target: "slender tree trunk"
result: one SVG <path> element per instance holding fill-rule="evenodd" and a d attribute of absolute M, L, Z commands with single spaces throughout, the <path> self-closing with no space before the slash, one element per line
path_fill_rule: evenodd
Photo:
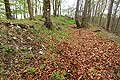
<path fill-rule="evenodd" d="M 82 16 L 82 20 L 81 25 L 82 27 L 86 27 L 88 24 L 87 16 L 88 6 L 88 0 L 85 0 L 84 9 Z"/>
<path fill-rule="evenodd" d="M 101 21 L 105 10 L 107 6 L 107 0 L 105 1 L 105 5 L 100 15 L 99 24 L 100 27 L 101 25 Z M 103 2 L 104 4 L 104 1 Z"/>
<path fill-rule="evenodd" d="M 24 18 L 26 18 L 26 0 L 24 0 Z"/>
<path fill-rule="evenodd" d="M 94 2 L 93 0 L 92 12 L 92 20 L 90 21 L 94 22 L 94 18 L 95 6 Z"/>
<path fill-rule="evenodd" d="M 37 13 L 38 9 L 37 11 L 38 6 L 36 5 L 38 5 L 38 1 L 36 0 L 35 1 L 36 4 L 35 9 L 35 15 L 37 15 Z"/>
<path fill-rule="evenodd" d="M 60 0 L 58 2 L 57 12 L 57 16 L 59 16 L 60 10 Z"/>
<path fill-rule="evenodd" d="M 115 19 L 116 19 L 117 10 L 119 6 L 120 2 L 120 0 L 118 0 L 117 4 L 116 2 L 116 8 L 115 6 L 114 13 L 112 19 L 111 31 L 115 31 L 114 28 L 116 27 L 114 27 L 116 23 Z"/>
<path fill-rule="evenodd" d="M 55 13 L 55 0 L 52 0 L 53 8 L 53 16 Z"/>
<path fill-rule="evenodd" d="M 7 20 L 8 19 L 12 19 L 11 11 L 10 6 L 9 0 L 4 0 L 5 7 L 6 13 Z"/>
<path fill-rule="evenodd" d="M 91 0 L 88 0 L 88 21 L 90 21 L 91 15 Z"/>
<path fill-rule="evenodd" d="M 41 2 L 38 0 L 39 2 L 39 10 L 38 8 L 39 11 L 40 16 L 42 13 Z"/>
<path fill-rule="evenodd" d="M 112 9 L 114 0 L 110 0 L 110 4 L 109 5 L 107 18 L 106 30 L 108 30 L 109 32 L 111 18 L 112 13 Z"/>
<path fill-rule="evenodd" d="M 44 5 L 43 3 L 45 10 L 44 8 L 45 18 L 45 23 L 44 23 L 47 28 L 52 29 L 52 23 L 50 17 L 51 8 L 50 5 L 50 0 L 44 0 Z"/>
<path fill-rule="evenodd" d="M 57 1 L 59 0 L 55 0 L 55 7 L 54 12 L 54 16 L 57 16 Z"/>
<path fill-rule="evenodd" d="M 115 26 L 115 33 L 117 31 L 119 22 L 120 22 L 120 14 L 119 16 Z"/>
<path fill-rule="evenodd" d="M 45 4 L 46 6 L 45 0 L 43 0 L 43 11 L 42 9 L 43 13 L 43 16 L 41 17 L 45 18 L 46 12 L 45 13 L 46 9 L 45 11 Z"/>
<path fill-rule="evenodd" d="M 80 29 L 79 17 L 78 18 L 79 10 L 79 6 L 80 0 L 77 0 L 77 2 L 75 14 L 75 21 L 78 29 L 79 27 Z"/>
<path fill-rule="evenodd" d="M 28 8 L 30 19 L 31 20 L 33 20 L 34 19 L 33 14 L 33 9 L 32 5 L 31 0 L 27 0 Z"/>
<path fill-rule="evenodd" d="M 83 0 L 81 0 L 80 8 L 79 13 L 79 15 L 80 17 L 82 12 Z"/>
<path fill-rule="evenodd" d="M 94 22 L 94 18 L 95 20 L 98 12 L 98 8 L 100 1 L 101 0 L 98 0 L 96 5 L 95 8 L 93 20 Z"/>
<path fill-rule="evenodd" d="M 17 20 L 17 13 L 18 13 L 17 9 L 17 5 L 16 4 L 17 4 L 17 0 L 15 1 L 16 5 L 15 3 L 15 17 Z"/>
<path fill-rule="evenodd" d="M 62 7 L 60 3 L 60 15 L 62 15 Z"/>

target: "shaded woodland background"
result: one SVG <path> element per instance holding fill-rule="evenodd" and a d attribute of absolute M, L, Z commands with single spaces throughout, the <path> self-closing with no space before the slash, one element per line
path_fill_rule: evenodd
<path fill-rule="evenodd" d="M 48 4 L 48 8 L 50 8 L 50 13 L 48 12 L 50 15 L 57 16 L 61 16 L 61 15 L 70 17 L 75 19 L 78 18 L 78 22 L 79 21 L 81 25 L 85 19 L 86 21 L 85 22 L 96 25 L 105 29 L 108 31 L 112 32 L 119 35 L 120 29 L 120 0 L 76 0 L 76 5 L 72 6 L 71 4 L 68 8 L 69 9 L 65 9 L 61 6 L 67 6 L 64 4 L 65 0 L 47 0 L 49 1 L 43 0 L 0 0 L 0 18 L 3 19 L 20 19 L 29 18 L 27 17 L 33 18 L 35 16 L 40 15 L 44 16 L 46 12 L 45 9 L 47 6 L 47 2 Z"/>

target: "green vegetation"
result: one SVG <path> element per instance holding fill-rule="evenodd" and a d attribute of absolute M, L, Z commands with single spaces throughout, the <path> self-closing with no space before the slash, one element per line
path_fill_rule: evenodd
<path fill-rule="evenodd" d="M 70 18 L 69 18 L 65 16 L 59 16 L 55 18 L 53 17 L 51 17 L 53 21 L 53 23 L 59 24 L 57 25 L 59 26 L 60 24 L 65 25 L 70 25 L 75 24 L 75 21 Z"/>
<path fill-rule="evenodd" d="M 41 70 L 45 70 L 46 66 L 46 64 L 40 64 L 40 66 L 39 66 Z"/>
<path fill-rule="evenodd" d="M 7 45 L 1 44 L 0 45 L 0 50 L 1 48 L 4 54 L 5 52 L 5 55 L 9 55 L 9 54 L 13 53 L 14 49 Z"/>
<path fill-rule="evenodd" d="M 51 74 L 50 79 L 53 80 L 63 80 L 61 77 L 60 72 L 59 71 L 55 71 Z"/>
<path fill-rule="evenodd" d="M 28 48 L 21 48 L 21 51 L 26 52 L 30 51 L 29 50 Z"/>
<path fill-rule="evenodd" d="M 64 70 L 63 69 L 62 73 L 64 77 L 66 77 L 70 75 L 71 74 L 66 71 Z"/>
<path fill-rule="evenodd" d="M 120 67 L 117 72 L 117 75 L 120 79 Z"/>
<path fill-rule="evenodd" d="M 29 63 L 27 62 L 29 61 L 31 57 L 29 53 L 24 53 L 22 57 L 22 61 L 25 63 Z"/>
<path fill-rule="evenodd" d="M 34 67 L 28 67 L 27 72 L 30 76 L 31 75 L 34 74 L 36 70 L 35 69 Z"/>

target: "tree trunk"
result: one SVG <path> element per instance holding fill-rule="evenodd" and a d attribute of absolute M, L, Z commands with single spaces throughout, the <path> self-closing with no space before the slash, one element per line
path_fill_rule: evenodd
<path fill-rule="evenodd" d="M 26 18 L 26 0 L 24 0 L 24 18 Z"/>
<path fill-rule="evenodd" d="M 91 15 L 91 0 L 88 0 L 88 21 L 90 21 Z"/>
<path fill-rule="evenodd" d="M 59 0 L 55 0 L 55 7 L 54 12 L 54 16 L 57 16 L 57 1 Z"/>
<path fill-rule="evenodd" d="M 7 20 L 8 19 L 12 19 L 11 11 L 10 6 L 9 0 L 4 0 L 5 7 L 6 13 Z"/>
<path fill-rule="evenodd" d="M 107 6 L 107 0 L 105 1 L 105 5 L 100 15 L 99 24 L 100 27 L 101 25 L 101 21 L 105 10 Z M 104 2 L 104 0 L 103 0 L 103 4 Z"/>
<path fill-rule="evenodd" d="M 60 16 L 62 13 L 62 4 L 61 6 L 62 1 L 63 0 L 61 0 L 60 5 L 60 10 L 59 8 L 60 12 L 59 10 L 60 14 L 59 12 Z"/>
<path fill-rule="evenodd" d="M 119 12 L 117 10 L 119 6 L 120 2 L 120 0 L 118 0 L 117 4 L 116 2 L 116 7 L 115 7 L 112 19 L 111 31 L 115 31 L 115 27 L 114 27 L 116 24 L 116 20 L 115 22 L 117 12 Z"/>
<path fill-rule="evenodd" d="M 77 0 L 77 2 L 75 14 L 75 21 L 78 29 L 79 27 L 80 29 L 79 17 L 78 18 L 79 10 L 79 6 L 80 0 Z"/>
<path fill-rule="evenodd" d="M 32 5 L 31 0 L 27 0 L 28 8 L 30 19 L 31 20 L 33 20 L 34 19 L 33 14 L 33 9 Z"/>
<path fill-rule="evenodd" d="M 98 11 L 98 7 L 100 2 L 100 0 L 98 0 L 96 5 L 95 8 L 95 12 L 94 10 L 95 13 L 93 17 L 93 22 L 94 20 L 95 19 L 96 19 Z"/>
<path fill-rule="evenodd" d="M 82 20 L 81 25 L 82 27 L 86 27 L 88 24 L 87 17 L 88 5 L 88 0 L 85 0 L 84 9 L 82 16 Z"/>
<path fill-rule="evenodd" d="M 120 22 L 120 14 L 116 23 L 115 29 L 115 33 L 117 31 L 119 22 Z"/>
<path fill-rule="evenodd" d="M 111 18 L 112 13 L 112 9 L 114 1 L 115 0 L 110 0 L 110 4 L 109 5 L 107 18 L 106 30 L 108 30 L 109 32 Z"/>
<path fill-rule="evenodd" d="M 41 17 L 45 18 L 46 13 L 45 12 L 45 7 L 46 3 L 45 5 L 45 0 L 43 0 L 43 16 Z"/>
<path fill-rule="evenodd" d="M 53 16 L 55 13 L 55 0 L 52 0 L 53 10 Z"/>
<path fill-rule="evenodd" d="M 37 14 L 38 9 L 36 8 L 38 8 L 37 4 L 38 6 L 38 2 L 39 1 L 35 0 L 35 5 L 36 3 L 35 8 L 35 17 Z"/>
<path fill-rule="evenodd" d="M 45 23 L 44 23 L 47 28 L 52 29 L 52 23 L 50 17 L 50 13 L 51 9 L 50 4 L 50 0 L 44 0 L 44 5 L 43 3 L 44 7 L 45 19 Z"/>

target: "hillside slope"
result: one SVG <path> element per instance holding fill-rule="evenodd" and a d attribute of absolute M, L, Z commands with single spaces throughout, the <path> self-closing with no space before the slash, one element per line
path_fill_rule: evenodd
<path fill-rule="evenodd" d="M 41 17 L 37 17 L 35 21 L 23 20 L 14 21 L 6 22 L 5 21 L 1 22 L 0 27 L 0 79 L 2 80 L 6 79 L 15 80 L 64 80 L 119 80 L 120 78 L 120 69 L 119 71 L 120 63 L 120 48 L 114 41 L 106 39 L 100 38 L 102 37 L 97 36 L 96 32 L 94 32 L 87 28 L 76 29 L 74 23 L 74 21 L 66 17 L 55 17 L 57 18 L 52 17 L 52 19 L 54 26 L 53 30 L 49 30 L 44 26 L 43 25 L 43 20 L 44 21 Z M 19 26 L 22 24 L 24 27 Z M 18 25 L 13 25 L 16 24 Z"/>

